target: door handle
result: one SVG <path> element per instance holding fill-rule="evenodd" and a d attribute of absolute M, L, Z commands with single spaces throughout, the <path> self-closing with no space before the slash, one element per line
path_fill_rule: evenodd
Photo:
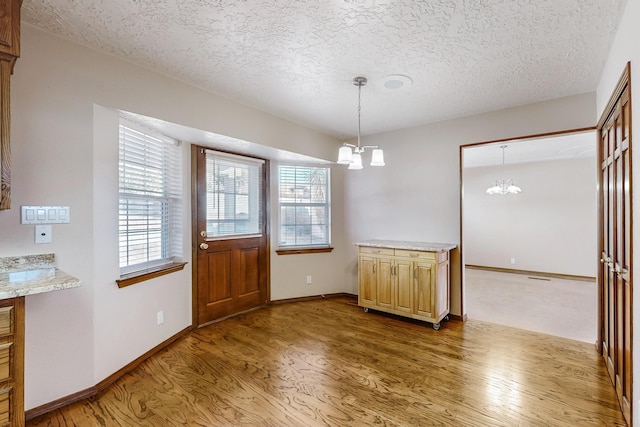
<path fill-rule="evenodd" d="M 203 250 L 207 250 L 209 247 L 210 246 L 206 243 L 205 242 L 201 243 L 199 247 Z"/>

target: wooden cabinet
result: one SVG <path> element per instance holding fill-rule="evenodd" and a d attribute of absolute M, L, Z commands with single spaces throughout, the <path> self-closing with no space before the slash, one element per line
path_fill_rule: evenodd
<path fill-rule="evenodd" d="M 33 295 L 73 288 L 81 285 L 80 280 L 65 273 L 55 268 L 55 254 L 38 254 L 13 257 L 0 257 L 0 427 L 25 427 L 24 398 L 25 306 L 25 295 Z"/>
<path fill-rule="evenodd" d="M 16 58 L 20 56 L 20 12 L 22 0 L 3 0 L 0 4 L 0 56 L 6 56 L 7 59 L 14 62 Z"/>
<path fill-rule="evenodd" d="M 24 368 L 24 297 L 0 300 L 0 426 L 24 426 Z"/>
<path fill-rule="evenodd" d="M 443 245 L 444 249 L 432 251 L 370 246 L 360 245 L 359 250 L 359 305 L 367 309 L 373 309 L 434 323 L 434 329 L 439 329 L 441 320 L 449 314 L 449 253 L 452 245 Z"/>
<path fill-rule="evenodd" d="M 10 78 L 16 61 L 20 54 L 20 11 L 23 0 L 1 0 L 0 5 L 0 177 L 0 210 L 10 208 L 10 169 L 11 165 L 10 158 Z"/>

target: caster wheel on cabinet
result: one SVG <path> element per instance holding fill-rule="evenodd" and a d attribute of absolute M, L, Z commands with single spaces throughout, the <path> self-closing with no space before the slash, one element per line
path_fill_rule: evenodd
<path fill-rule="evenodd" d="M 449 321 L 450 320 L 449 315 L 446 315 L 444 318 L 445 321 Z"/>
<path fill-rule="evenodd" d="M 433 325 L 433 329 L 437 331 L 439 330 L 441 326 L 440 323 L 434 323 Z"/>
<path fill-rule="evenodd" d="M 368 313 L 369 312 L 369 308 L 365 307 L 364 310 L 365 313 Z"/>

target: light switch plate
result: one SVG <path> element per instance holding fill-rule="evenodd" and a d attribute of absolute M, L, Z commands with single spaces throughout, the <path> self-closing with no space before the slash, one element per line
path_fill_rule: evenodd
<path fill-rule="evenodd" d="M 21 206 L 21 224 L 57 224 L 70 223 L 70 208 L 67 206 Z"/>
<path fill-rule="evenodd" d="M 37 244 L 48 243 L 52 243 L 52 225 L 35 225 L 35 243 Z"/>

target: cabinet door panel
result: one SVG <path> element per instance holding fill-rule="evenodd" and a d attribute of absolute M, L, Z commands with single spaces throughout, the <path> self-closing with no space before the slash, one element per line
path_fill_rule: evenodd
<path fill-rule="evenodd" d="M 379 306 L 393 308 L 393 277 L 392 273 L 394 264 L 393 260 L 389 258 L 379 258 L 377 261 L 377 268 L 376 272 L 377 280 L 377 302 Z"/>
<path fill-rule="evenodd" d="M 422 316 L 433 317 L 433 300 L 432 289 L 434 289 L 434 280 L 435 278 L 433 264 L 427 263 L 414 263 L 414 297 L 416 298 L 415 303 L 415 313 Z"/>
<path fill-rule="evenodd" d="M 411 312 L 412 302 L 412 289 L 413 281 L 412 262 L 407 260 L 397 260 L 396 263 L 397 271 L 396 304 L 394 308 L 401 311 Z"/>
<path fill-rule="evenodd" d="M 364 303 L 368 305 L 376 304 L 376 295 L 377 291 L 376 287 L 375 264 L 376 259 L 372 257 L 361 256 L 359 262 L 359 300 L 361 304 Z"/>

